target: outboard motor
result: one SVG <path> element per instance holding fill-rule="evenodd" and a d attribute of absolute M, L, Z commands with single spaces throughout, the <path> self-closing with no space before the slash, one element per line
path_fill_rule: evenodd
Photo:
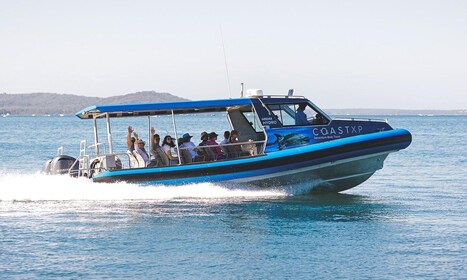
<path fill-rule="evenodd" d="M 44 164 L 43 169 L 44 170 L 42 170 L 44 174 L 49 175 L 50 175 L 51 167 L 51 165 L 52 159 L 47 160 Z"/>
<path fill-rule="evenodd" d="M 79 170 L 78 161 L 74 158 L 70 156 L 64 155 L 59 155 L 50 160 L 47 161 L 44 166 L 44 173 L 54 175 L 61 174 L 65 174 L 69 173 L 71 175 L 69 176 L 77 177 L 79 172 L 78 173 Z"/>

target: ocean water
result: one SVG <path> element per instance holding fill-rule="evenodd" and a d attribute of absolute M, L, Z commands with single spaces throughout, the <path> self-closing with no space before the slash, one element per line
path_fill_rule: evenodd
<path fill-rule="evenodd" d="M 350 279 L 466 279 L 467 239 L 467 116 L 388 116 L 391 126 L 411 130 L 414 142 L 408 149 L 389 155 L 385 167 L 363 184 L 340 194 L 313 195 L 277 190 L 253 190 L 246 186 L 232 188 L 217 184 L 197 184 L 185 186 L 140 186 L 123 183 L 109 184 L 95 184 L 85 179 L 76 179 L 65 176 L 46 176 L 39 174 L 44 162 L 55 154 L 58 146 L 63 146 L 66 154 L 77 156 L 80 139 L 92 140 L 92 122 L 73 117 L 11 116 L 0 119 L 0 270 L 1 279 L 103 279 L 333 279 L 337 278 Z M 187 115 L 178 125 L 189 127 L 191 133 L 198 135 L 208 123 L 219 135 L 227 127 L 216 114 L 196 122 Z M 147 127 L 135 121 L 131 124 L 121 122 L 112 127 L 116 149 L 124 149 L 125 126 L 133 124 L 142 137 L 147 137 Z M 163 136 L 171 130 L 168 120 L 155 119 L 151 122 Z"/>

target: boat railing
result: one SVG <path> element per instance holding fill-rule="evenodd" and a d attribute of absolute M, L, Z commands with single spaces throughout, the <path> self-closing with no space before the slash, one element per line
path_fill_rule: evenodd
<path fill-rule="evenodd" d="M 244 156 L 254 156 L 259 155 L 264 153 L 264 149 L 265 143 L 267 141 L 261 140 L 263 141 L 259 141 L 247 140 L 249 141 L 241 142 L 224 144 L 220 145 L 228 148 L 231 147 L 235 149 L 238 153 Z"/>
<path fill-rule="evenodd" d="M 102 142 L 98 142 L 100 143 L 93 144 L 88 146 L 87 148 L 92 150 L 93 152 L 88 155 L 92 156 L 98 156 L 103 154 L 103 155 L 107 154 L 106 143 Z M 103 150 L 102 152 L 101 150 L 101 146 Z M 98 153 L 96 153 L 96 150 L 98 150 Z M 95 148 L 97 147 L 98 149 Z"/>
<path fill-rule="evenodd" d="M 92 177 L 94 174 L 99 173 L 105 170 L 128 169 L 136 167 L 131 165 L 132 159 L 130 154 L 126 153 L 115 153 L 113 154 L 101 154 L 98 156 L 91 157 L 90 155 L 80 155 L 75 161 L 80 163 L 83 162 L 86 164 L 80 164 L 77 170 L 69 170 L 70 175 L 78 174 L 78 176 Z"/>
<path fill-rule="evenodd" d="M 197 160 L 193 161 L 193 159 L 190 161 L 185 159 L 181 164 L 186 163 L 208 161 L 213 161 L 234 159 L 243 157 L 247 157 L 260 155 L 264 153 L 264 149 L 265 141 L 258 141 L 248 140 L 250 141 L 243 142 L 223 144 L 213 145 L 209 145 L 197 146 L 196 149 L 198 152 L 198 158 L 205 158 L 199 161 Z M 222 154 L 220 158 L 215 155 L 213 149 L 221 148 Z M 180 151 L 183 159 L 183 151 L 190 149 L 187 147 L 180 147 Z"/>
<path fill-rule="evenodd" d="M 261 95 L 251 95 L 246 97 L 255 98 L 282 98 L 299 99 L 304 99 L 305 97 L 306 96 L 298 95 L 293 95 L 275 94 L 265 94 Z"/>
<path fill-rule="evenodd" d="M 174 165 L 194 163 L 198 163 L 223 160 L 232 160 L 240 158 L 256 156 L 262 155 L 264 152 L 265 141 L 248 141 L 246 142 L 232 143 L 226 144 L 212 145 L 196 146 L 197 150 L 204 150 L 205 154 L 201 156 L 199 161 L 193 159 L 189 161 L 183 159 L 183 151 L 187 151 L 188 147 L 179 147 L 181 152 L 182 160 Z M 142 159 L 138 159 L 132 152 L 127 151 L 123 153 L 106 154 L 102 154 L 92 157 L 89 155 L 80 155 L 76 161 L 79 162 L 83 161 L 89 163 L 80 166 L 78 170 L 70 171 L 76 173 L 80 176 L 92 177 L 92 176 L 105 170 L 115 170 L 147 167 L 143 164 L 138 162 Z M 165 166 L 160 158 L 155 158 L 152 152 L 150 156 L 151 162 L 151 167 L 161 167 Z M 222 158 L 209 157 L 209 151 L 216 147 L 221 148 L 223 154 Z"/>
<path fill-rule="evenodd" d="M 363 121 L 372 122 L 376 121 L 380 122 L 384 122 L 388 123 L 388 119 L 370 118 L 334 118 L 331 120 L 348 121 Z"/>

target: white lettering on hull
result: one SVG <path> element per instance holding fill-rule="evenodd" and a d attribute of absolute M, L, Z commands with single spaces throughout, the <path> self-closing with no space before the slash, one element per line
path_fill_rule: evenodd
<path fill-rule="evenodd" d="M 313 134 L 315 139 L 329 139 L 340 138 L 342 135 L 347 134 L 361 134 L 363 130 L 363 126 L 339 126 L 337 127 L 331 127 L 313 128 L 312 131 Z"/>

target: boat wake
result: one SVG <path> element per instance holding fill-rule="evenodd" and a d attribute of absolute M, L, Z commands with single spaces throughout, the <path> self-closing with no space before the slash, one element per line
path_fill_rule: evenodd
<path fill-rule="evenodd" d="M 160 201 L 178 199 L 198 199 L 241 198 L 255 198 L 282 197 L 291 195 L 287 191 L 281 190 L 273 190 L 255 189 L 249 186 L 227 186 L 219 184 L 208 183 L 204 183 L 176 186 L 172 186 L 156 185 L 152 186 L 131 184 L 123 182 L 115 183 L 94 183 L 88 179 L 84 178 L 72 178 L 66 175 L 60 176 L 51 176 L 40 174 L 16 174 L 9 173 L 5 174 L 0 174 L 0 201 L 103 201 L 138 200 L 158 200 Z"/>

